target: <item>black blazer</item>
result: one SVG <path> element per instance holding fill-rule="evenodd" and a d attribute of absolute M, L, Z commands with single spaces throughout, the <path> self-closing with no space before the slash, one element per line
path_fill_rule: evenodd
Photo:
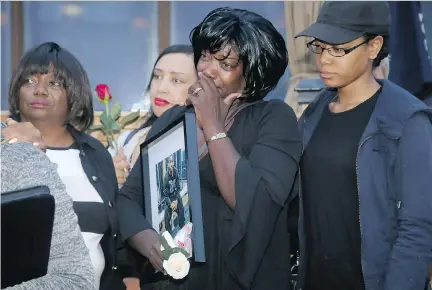
<path fill-rule="evenodd" d="M 87 134 L 79 131 L 69 125 L 68 129 L 75 141 L 77 146 L 80 151 L 80 157 L 83 168 L 89 180 L 101 197 L 104 203 L 108 217 L 110 226 L 108 231 L 104 235 L 101 241 L 101 245 L 105 258 L 105 268 L 101 277 L 100 286 L 100 290 L 108 290 L 126 289 L 122 279 L 125 277 L 137 277 L 133 260 L 132 259 L 130 248 L 123 243 L 118 231 L 118 220 L 115 201 L 118 193 L 118 186 L 113 161 L 111 156 L 101 142 Z"/>
<path fill-rule="evenodd" d="M 206 253 L 210 257 L 205 264 L 191 268 L 188 279 L 184 280 L 180 288 L 198 289 L 204 285 L 212 289 L 292 289 L 290 266 L 290 237 L 287 231 L 289 208 L 294 197 L 292 189 L 297 172 L 301 151 L 301 142 L 295 115 L 291 108 L 279 100 L 272 100 L 251 106 L 239 113 L 228 134 L 241 157 L 236 166 L 236 190 L 246 194 L 236 195 L 236 211 L 231 210 L 222 198 L 216 194 L 217 184 L 209 154 L 200 161 L 200 174 L 203 209 L 203 218 L 209 221 L 204 227 L 206 243 Z M 118 199 L 120 230 L 124 238 L 128 238 L 141 231 L 152 228 L 144 215 L 144 200 L 142 192 L 141 169 L 141 160 L 138 159 L 120 192 Z M 155 122 L 147 135 L 148 140 L 189 109 L 178 106 L 167 111 Z M 249 158 L 260 163 L 266 170 L 252 167 Z M 206 215 L 206 209 L 212 210 L 217 206 L 217 214 Z M 283 158 L 282 162 L 272 163 L 276 158 Z M 258 141 L 263 142 L 261 146 L 255 146 Z M 278 149 L 269 151 L 268 147 Z M 216 276 L 221 278 L 216 282 Z"/>

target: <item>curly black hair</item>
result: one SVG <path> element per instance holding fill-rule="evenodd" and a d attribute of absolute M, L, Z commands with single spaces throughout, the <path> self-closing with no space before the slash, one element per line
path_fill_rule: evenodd
<path fill-rule="evenodd" d="M 194 61 L 196 65 L 204 52 L 209 52 L 213 54 L 221 50 L 227 45 L 233 45 L 238 52 L 240 60 L 243 65 L 243 73 L 246 83 L 244 94 L 247 96 L 245 101 L 250 102 L 264 98 L 267 93 L 276 87 L 277 83 L 284 73 L 288 64 L 288 54 L 284 38 L 268 20 L 258 14 L 245 10 L 225 7 L 213 10 L 206 16 L 202 22 L 191 31 L 190 38 L 194 51 Z"/>

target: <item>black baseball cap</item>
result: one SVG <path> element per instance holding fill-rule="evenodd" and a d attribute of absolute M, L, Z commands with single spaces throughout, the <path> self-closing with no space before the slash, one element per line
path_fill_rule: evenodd
<path fill-rule="evenodd" d="M 321 8 L 316 22 L 294 37 L 306 36 L 315 38 L 327 43 L 334 44 L 343 44 L 354 40 L 366 34 L 382 35 L 383 36 L 388 35 L 390 26 L 390 11 L 387 1 L 325 1 Z"/>

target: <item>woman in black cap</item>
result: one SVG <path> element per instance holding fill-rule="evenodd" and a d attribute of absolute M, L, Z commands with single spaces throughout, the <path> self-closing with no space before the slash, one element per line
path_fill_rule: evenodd
<path fill-rule="evenodd" d="M 337 2 L 326 1 L 322 6 L 317 22 L 298 35 L 314 38 L 306 45 L 316 56 L 316 62 L 322 79 L 327 87 L 305 111 L 299 122 L 303 138 L 303 156 L 300 164 L 302 180 L 300 219 L 301 260 L 299 286 L 306 290 L 361 290 L 414 290 L 423 289 L 432 255 L 432 111 L 412 95 L 389 81 L 375 79 L 372 72 L 388 54 L 386 43 L 390 21 L 390 16 L 387 1 Z"/>

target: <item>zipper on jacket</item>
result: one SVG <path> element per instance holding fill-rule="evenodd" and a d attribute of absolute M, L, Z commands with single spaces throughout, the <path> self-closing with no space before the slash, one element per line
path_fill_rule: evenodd
<path fill-rule="evenodd" d="M 363 242 L 363 231 L 361 223 L 360 214 L 360 195 L 359 176 L 359 168 L 358 163 L 360 150 L 363 144 L 367 141 L 372 138 L 373 135 L 370 135 L 361 142 L 358 148 L 356 158 L 356 179 L 358 195 L 358 199 L 359 213 L 358 218 L 360 230 L 361 237 L 360 246 L 361 261 L 362 267 L 362 273 L 363 271 L 363 246 L 362 248 Z M 363 272 L 363 277 L 365 289 L 367 290 L 368 288 L 366 284 L 366 280 Z"/>
<path fill-rule="evenodd" d="M 305 237 L 303 234 L 303 230 L 299 227 L 298 231 L 299 237 L 299 249 L 297 254 L 296 252 L 296 260 L 297 272 L 296 279 L 293 284 L 294 289 L 302 290 L 302 288 L 297 288 L 298 283 L 300 278 L 304 280 L 305 275 L 301 275 L 305 270 L 305 265 L 301 265 L 300 260 L 301 253 L 303 250 L 303 262 L 305 262 L 304 255 L 305 250 L 303 246 L 302 247 L 302 242 L 306 243 L 305 242 Z M 300 162 L 298 165 L 298 172 L 299 180 L 298 178 L 299 186 L 299 207 L 301 207 L 299 213 L 299 226 L 302 218 L 304 226 L 304 212 L 302 198 L 302 186 L 301 171 Z M 300 161 L 303 155 L 305 148 L 305 137 L 306 127 L 305 129 L 306 121 L 306 116 L 302 121 L 303 125 L 302 130 L 302 147 Z M 301 273 L 300 270 L 304 270 Z M 294 268 L 295 266 L 291 267 Z M 304 285 L 304 281 L 303 282 Z"/>
<path fill-rule="evenodd" d="M 302 137 L 302 145 L 301 156 L 302 156 L 305 149 L 305 135 L 306 127 L 305 129 L 306 121 L 306 117 L 304 117 L 303 121 L 302 132 L 303 130 L 302 134 L 303 132 Z"/>

